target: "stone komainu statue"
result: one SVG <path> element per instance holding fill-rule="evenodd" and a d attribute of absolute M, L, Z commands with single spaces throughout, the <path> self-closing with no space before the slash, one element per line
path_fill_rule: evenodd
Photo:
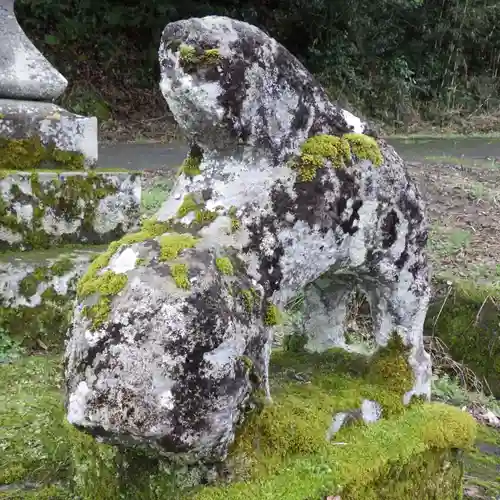
<path fill-rule="evenodd" d="M 414 388 L 404 396 L 407 402 L 412 395 L 430 396 L 430 359 L 423 346 L 423 324 L 429 300 L 429 278 L 425 252 L 427 228 L 421 196 L 407 174 L 402 160 L 387 143 L 370 136 L 365 124 L 351 114 L 334 106 L 303 65 L 282 46 L 254 26 L 224 17 L 211 16 L 172 23 L 165 28 L 160 47 L 161 89 L 176 120 L 193 145 L 169 200 L 141 232 L 127 236 L 95 261 L 79 285 L 79 297 L 66 354 L 67 407 L 69 420 L 78 427 L 113 443 L 143 443 L 187 461 L 224 459 L 248 402 L 255 391 L 266 386 L 272 334 L 279 308 L 304 288 L 307 306 L 307 348 L 319 350 L 344 345 L 342 326 L 348 298 L 355 286 L 365 291 L 372 309 L 375 341 L 382 346 L 396 330 L 409 348 L 409 361 L 414 373 Z"/>

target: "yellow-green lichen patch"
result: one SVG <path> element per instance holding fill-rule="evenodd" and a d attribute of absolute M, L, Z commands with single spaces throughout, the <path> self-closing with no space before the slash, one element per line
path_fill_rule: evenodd
<path fill-rule="evenodd" d="M 221 258 L 216 258 L 216 266 L 217 268 L 222 274 L 231 276 L 234 275 L 234 269 L 233 265 L 231 261 L 228 257 L 219 257 Z"/>
<path fill-rule="evenodd" d="M 104 296 L 100 297 L 97 303 L 90 306 L 84 306 L 82 312 L 85 317 L 90 320 L 92 324 L 92 328 L 95 330 L 101 327 L 107 320 L 111 311 L 111 301 L 108 297 Z"/>
<path fill-rule="evenodd" d="M 158 222 L 153 219 L 150 219 L 143 222 L 141 230 L 137 232 L 128 234 L 124 236 L 119 240 L 112 242 L 105 251 L 96 257 L 91 263 L 86 272 L 79 281 L 77 287 L 77 295 L 81 297 L 83 291 L 93 287 L 89 283 L 96 279 L 99 272 L 107 266 L 110 260 L 120 247 L 136 243 L 140 243 L 159 236 L 167 232 L 171 227 L 171 222 Z"/>
<path fill-rule="evenodd" d="M 253 288 L 249 288 L 251 289 L 244 289 L 240 291 L 240 293 L 242 297 L 245 308 L 249 313 L 253 311 L 255 304 L 260 298 L 258 292 Z"/>
<path fill-rule="evenodd" d="M 116 273 L 110 270 L 108 270 L 88 281 L 80 288 L 79 295 L 80 298 L 84 298 L 96 293 L 106 296 L 115 296 L 126 286 L 128 278 L 126 274 L 120 273 Z"/>
<path fill-rule="evenodd" d="M 218 215 L 217 211 L 212 211 L 203 209 L 201 210 L 197 210 L 195 213 L 195 222 L 201 226 L 204 226 L 209 224 L 215 220 L 218 216 Z"/>
<path fill-rule="evenodd" d="M 199 206 L 195 199 L 193 195 L 189 194 L 184 196 L 183 201 L 177 212 L 177 217 L 181 218 L 185 217 L 188 213 L 196 211 L 199 207 Z"/>
<path fill-rule="evenodd" d="M 195 47 L 189 45 L 183 44 L 182 43 L 179 47 L 179 53 L 181 62 L 186 63 L 192 63 L 196 62 L 196 51 Z"/>
<path fill-rule="evenodd" d="M 268 326 L 274 326 L 279 324 L 281 320 L 281 312 L 277 306 L 269 302 L 268 301 L 265 308 L 264 317 L 264 324 Z"/>
<path fill-rule="evenodd" d="M 168 261 L 176 258 L 182 250 L 193 248 L 198 240 L 197 238 L 190 234 L 184 234 L 172 233 L 164 235 L 160 239 L 160 261 Z"/>
<path fill-rule="evenodd" d="M 53 168 L 63 170 L 84 170 L 84 156 L 80 153 L 60 150 L 53 145 L 44 145 L 38 136 L 28 138 L 18 139 L 0 138 L 0 170 L 29 170 L 41 168 Z"/>
<path fill-rule="evenodd" d="M 169 267 L 173 278 L 178 288 L 188 290 L 190 289 L 190 284 L 188 272 L 188 265 L 180 263 L 178 264 L 173 264 Z"/>
<path fill-rule="evenodd" d="M 200 149 L 195 147 L 192 147 L 189 154 L 182 164 L 180 170 L 185 175 L 189 177 L 194 177 L 201 174 L 200 166 L 202 159 L 202 153 Z"/>
<path fill-rule="evenodd" d="M 351 133 L 343 135 L 343 138 L 349 143 L 351 152 L 358 160 L 370 160 L 374 166 L 380 166 L 383 162 L 383 157 L 379 146 L 375 138 L 362 134 Z"/>
<path fill-rule="evenodd" d="M 237 217 L 237 207 L 233 206 L 231 206 L 228 212 L 228 216 L 230 217 L 231 225 L 231 233 L 234 233 L 239 230 L 241 226 L 241 222 L 240 221 Z"/>
<path fill-rule="evenodd" d="M 310 182 L 315 178 L 318 170 L 325 166 L 325 161 L 329 160 L 334 167 L 343 167 L 350 161 L 351 155 L 349 144 L 343 137 L 339 137 L 327 135 L 319 135 L 307 139 L 302 146 L 299 158 L 292 166 L 298 170 L 298 180 L 302 182 Z"/>
<path fill-rule="evenodd" d="M 197 68 L 210 67 L 218 64 L 221 58 L 219 49 L 215 48 L 202 50 L 187 44 L 180 44 L 179 49 L 179 57 L 181 65 L 187 72 L 195 71 Z"/>
<path fill-rule="evenodd" d="M 271 388 L 274 404 L 265 406 L 261 412 L 250 415 L 238 435 L 229 460 L 232 464 L 244 464 L 238 472 L 242 479 L 232 484 L 200 488 L 198 492 L 186 497 L 201 500 L 258 498 L 262 500 L 280 498 L 291 500 L 317 499 L 339 494 L 345 500 L 387 498 L 394 500 L 413 500 L 415 491 L 421 491 L 419 483 L 424 479 L 417 473 L 418 467 L 411 469 L 412 475 L 407 478 L 396 475 L 408 464 L 421 464 L 422 454 L 446 454 L 454 448 L 469 448 L 474 440 L 477 426 L 469 414 L 442 404 L 423 404 L 408 408 L 400 415 L 371 424 L 344 428 L 334 438 L 334 442 L 328 442 L 325 438 L 333 416 L 338 412 L 359 408 L 363 398 L 377 401 L 401 398 L 385 385 L 373 385 L 364 379 L 367 371 L 366 360 L 335 350 L 320 354 L 274 352 L 271 363 Z M 385 491 L 395 478 L 394 492 L 380 497 L 380 491 Z M 398 484 L 405 484 L 406 493 L 400 497 L 402 489 L 397 490 Z M 456 481 L 451 488 L 458 488 L 461 481 Z"/>

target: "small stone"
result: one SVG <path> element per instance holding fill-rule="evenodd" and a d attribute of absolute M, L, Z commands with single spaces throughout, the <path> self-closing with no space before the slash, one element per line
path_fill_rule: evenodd
<path fill-rule="evenodd" d="M 14 0 L 0 0 L 0 98 L 53 101 L 65 91 L 68 82 L 50 63 L 30 41 L 18 23 L 14 11 Z"/>

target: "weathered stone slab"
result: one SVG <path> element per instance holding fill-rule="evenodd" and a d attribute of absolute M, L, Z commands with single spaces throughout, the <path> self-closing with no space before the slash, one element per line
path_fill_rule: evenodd
<path fill-rule="evenodd" d="M 34 172 L 9 172 L 0 179 L 0 249 L 7 250 L 14 249 L 27 250 L 53 247 L 59 245 L 80 243 L 91 244 L 109 243 L 137 227 L 139 219 L 141 190 L 140 175 L 135 173 L 121 172 L 104 173 L 96 172 L 66 172 L 62 173 L 43 171 Z"/>
<path fill-rule="evenodd" d="M 15 140 L 32 140 L 37 137 L 44 146 L 52 146 L 63 152 L 81 155 L 84 167 L 91 167 L 96 164 L 98 153 L 98 127 L 97 118 L 80 116 L 69 112 L 62 108 L 53 104 L 44 102 L 0 99 L 0 168 L 22 169 L 38 167 L 36 154 L 19 156 L 18 145 L 11 146 L 9 142 Z"/>
<path fill-rule="evenodd" d="M 50 101 L 60 96 L 64 91 L 68 82 L 50 63 L 40 52 L 27 37 L 17 21 L 14 12 L 14 0 L 0 0 L 0 97 L 3 98 L 43 100 Z"/>
<path fill-rule="evenodd" d="M 34 348 L 61 349 L 69 325 L 76 293 L 76 284 L 79 277 L 84 273 L 90 262 L 103 248 L 65 249 L 9 254 L 3 254 L 0 258 L 0 329 L 28 349 Z"/>
<path fill-rule="evenodd" d="M 274 40 L 255 27 L 225 17 L 212 16 L 170 23 L 165 29 L 160 47 L 161 89 L 176 120 L 194 144 L 171 195 L 157 215 L 141 232 L 124 237 L 93 263 L 79 285 L 77 303 L 66 352 L 67 410 L 70 423 L 111 443 L 147 445 L 176 460 L 213 461 L 224 459 L 247 407 L 264 388 L 269 396 L 268 370 L 273 328 L 279 321 L 279 311 L 292 297 L 327 273 L 329 279 L 366 288 L 372 298 L 376 343 L 385 347 L 393 336 L 400 340 L 403 363 L 409 373 L 400 396 L 406 404 L 414 396 L 430 397 L 430 359 L 423 346 L 422 329 L 429 297 L 429 277 L 426 257 L 427 223 L 420 193 L 407 174 L 403 161 L 390 145 L 369 135 L 369 128 L 360 120 L 330 103 L 326 94 L 298 60 Z M 308 332 L 322 350 L 336 343 L 326 330 Z"/>

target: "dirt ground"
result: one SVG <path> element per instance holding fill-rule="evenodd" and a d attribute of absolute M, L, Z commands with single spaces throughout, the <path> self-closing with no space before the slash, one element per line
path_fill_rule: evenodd
<path fill-rule="evenodd" d="M 500 165 L 492 162 L 478 162 L 473 165 L 441 164 L 421 162 L 408 163 L 409 174 L 416 180 L 427 203 L 427 211 L 431 226 L 429 245 L 429 253 L 433 267 L 433 274 L 451 279 L 471 279 L 477 282 L 500 284 Z"/>

